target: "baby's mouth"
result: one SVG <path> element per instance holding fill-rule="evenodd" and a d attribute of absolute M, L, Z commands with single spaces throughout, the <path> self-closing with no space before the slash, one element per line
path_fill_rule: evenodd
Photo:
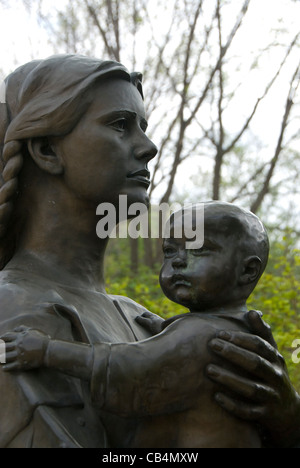
<path fill-rule="evenodd" d="M 183 275 L 179 274 L 174 274 L 172 277 L 172 282 L 175 287 L 183 286 L 191 288 L 192 286 L 191 282 L 186 279 Z"/>

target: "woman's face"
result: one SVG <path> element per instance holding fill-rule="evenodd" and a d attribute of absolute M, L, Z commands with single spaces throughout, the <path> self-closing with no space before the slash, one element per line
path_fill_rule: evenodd
<path fill-rule="evenodd" d="M 93 101 L 85 114 L 71 133 L 54 141 L 55 151 L 60 157 L 64 166 L 64 176 L 68 189 L 73 192 L 75 196 L 98 205 L 103 202 L 110 202 L 116 206 L 120 195 L 127 195 L 128 205 L 135 202 L 148 203 L 147 189 L 150 183 L 150 175 L 147 164 L 157 153 L 157 148 L 146 136 L 147 125 L 142 97 L 134 85 L 124 80 L 118 78 L 97 84 L 93 89 Z"/>

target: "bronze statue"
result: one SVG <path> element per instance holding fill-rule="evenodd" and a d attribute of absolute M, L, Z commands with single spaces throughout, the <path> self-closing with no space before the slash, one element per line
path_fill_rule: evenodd
<path fill-rule="evenodd" d="M 1 186 L 0 193 L 1 259 L 0 294 L 0 332 L 2 336 L 14 329 L 19 336 L 28 336 L 28 327 L 52 337 L 51 344 L 67 345 L 65 352 L 82 342 L 87 349 L 96 348 L 93 362 L 83 360 L 79 368 L 80 379 L 74 376 L 73 354 L 69 355 L 70 369 L 41 367 L 34 338 L 30 339 L 28 363 L 35 363 L 34 370 L 7 372 L 0 368 L 1 407 L 0 412 L 0 447 L 130 447 L 134 442 L 141 415 L 149 414 L 144 405 L 150 395 L 159 407 L 164 388 L 163 381 L 154 388 L 148 385 L 137 387 L 147 398 L 137 405 L 128 400 L 128 409 L 108 412 L 105 397 L 113 399 L 115 394 L 105 392 L 101 369 L 105 372 L 107 355 L 106 348 L 119 349 L 141 380 L 148 365 L 151 372 L 163 375 L 170 363 L 174 366 L 182 358 L 164 335 L 179 326 L 179 319 L 162 333 L 148 340 L 152 334 L 134 319 L 146 313 L 145 309 L 127 298 L 107 296 L 104 285 L 103 263 L 107 241 L 96 236 L 96 207 L 103 201 L 118 205 L 119 195 L 127 195 L 129 204 L 135 202 L 148 203 L 147 188 L 149 184 L 147 164 L 156 154 L 157 149 L 145 134 L 147 125 L 142 95 L 141 75 L 129 73 L 121 64 L 67 54 L 29 63 L 20 68 L 5 80 L 5 100 L 0 103 Z M 269 437 L 270 445 L 291 446 L 299 441 L 298 413 L 300 409 L 299 397 L 290 384 L 283 360 L 276 349 L 270 332 L 257 313 L 251 312 L 245 315 L 253 335 L 234 329 L 218 332 L 217 339 L 211 340 L 212 359 L 206 370 L 207 378 L 217 384 L 216 402 L 235 417 L 260 423 Z M 167 383 L 168 405 L 158 410 L 158 414 L 175 413 L 186 406 L 187 394 L 182 395 L 176 382 L 184 382 L 186 369 L 177 365 L 175 386 L 170 378 Z M 148 352 L 133 362 L 130 354 L 139 343 L 154 345 L 157 358 L 153 367 Z M 87 370 L 92 368 L 94 377 L 89 385 Z M 116 363 L 122 373 L 122 357 Z M 96 393 L 98 408 L 91 402 Z M 173 351 L 171 362 L 169 345 Z M 8 355 L 13 352 L 8 345 Z"/>
<path fill-rule="evenodd" d="M 164 321 L 147 312 L 137 321 L 142 324 L 149 324 L 148 328 L 161 337 L 132 343 L 128 353 L 126 344 L 103 344 L 88 345 L 51 340 L 45 333 L 22 327 L 1 337 L 7 342 L 8 355 L 5 370 L 30 370 L 44 367 L 58 370 L 88 381 L 93 389 L 92 398 L 96 410 L 128 417 L 135 415 L 140 418 L 134 432 L 128 440 L 126 447 L 174 448 L 261 448 L 261 439 L 256 425 L 234 418 L 219 407 L 213 397 L 219 387 L 205 377 L 205 367 L 215 360 L 208 345 L 209 341 L 215 338 L 217 332 L 228 330 L 249 331 L 249 325 L 246 319 L 246 302 L 266 267 L 269 247 L 266 231 L 256 216 L 232 205 L 214 202 L 205 205 L 205 234 L 204 245 L 198 249 L 187 249 L 186 237 L 175 238 L 175 224 L 184 222 L 183 212 L 176 213 L 172 216 L 170 237 L 164 240 L 164 255 L 165 259 L 160 278 L 162 288 L 170 299 L 189 308 L 190 313 Z M 163 370 L 157 364 L 161 350 L 169 356 L 167 364 Z M 178 390 L 176 399 L 169 392 L 176 386 Z M 185 369 L 179 380 L 178 367 Z M 122 440 L 117 440 L 117 446 L 122 445 Z M 141 355 L 144 364 L 140 370 Z M 197 210 L 197 205 L 189 211 Z"/>

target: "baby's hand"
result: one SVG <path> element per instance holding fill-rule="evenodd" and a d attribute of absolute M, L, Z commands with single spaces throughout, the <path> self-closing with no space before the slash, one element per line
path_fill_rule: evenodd
<path fill-rule="evenodd" d="M 9 332 L 3 335 L 1 338 L 6 344 L 6 362 L 3 366 L 3 370 L 7 371 L 24 370 L 29 370 L 41 367 L 44 363 L 44 358 L 50 339 L 50 337 L 44 333 L 24 326 L 21 326 L 16 328 L 13 332 Z"/>
<path fill-rule="evenodd" d="M 135 320 L 142 326 L 149 331 L 154 335 L 159 334 L 162 330 L 162 325 L 165 321 L 161 318 L 148 312 L 144 312 L 141 316 L 137 316 Z"/>

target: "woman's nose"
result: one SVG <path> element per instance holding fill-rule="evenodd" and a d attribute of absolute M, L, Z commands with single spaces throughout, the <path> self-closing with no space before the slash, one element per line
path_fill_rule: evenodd
<path fill-rule="evenodd" d="M 135 152 L 135 157 L 140 160 L 144 160 L 148 163 L 151 160 L 157 155 L 158 151 L 158 149 L 154 143 L 145 135 L 144 135 L 143 139 L 140 143 Z"/>

